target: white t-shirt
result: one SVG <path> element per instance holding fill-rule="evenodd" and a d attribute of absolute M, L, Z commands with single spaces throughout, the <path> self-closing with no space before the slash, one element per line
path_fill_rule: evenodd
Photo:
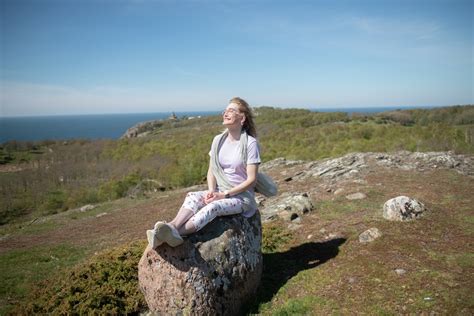
<path fill-rule="evenodd" d="M 227 136 L 219 151 L 219 163 L 221 166 L 230 183 L 235 186 L 243 182 L 247 179 L 247 173 L 246 164 L 242 160 L 240 156 L 240 141 L 230 141 Z M 247 148 L 247 164 L 257 164 L 261 163 L 258 142 L 254 137 L 248 135 Z"/>
<path fill-rule="evenodd" d="M 240 156 L 240 141 L 231 142 L 227 136 L 219 152 L 219 162 L 230 183 L 237 185 L 243 182 L 247 179 L 247 175 L 246 164 L 242 160 Z M 261 162 L 259 153 L 258 144 L 255 138 L 249 135 L 248 137 L 247 150 L 247 164 L 258 164 Z"/>

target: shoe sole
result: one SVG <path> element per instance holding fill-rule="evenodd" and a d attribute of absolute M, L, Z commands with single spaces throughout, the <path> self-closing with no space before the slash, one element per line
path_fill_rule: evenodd
<path fill-rule="evenodd" d="M 173 235 L 171 227 L 164 223 L 160 223 L 156 225 L 156 237 L 160 240 L 165 242 L 172 247 L 175 247 L 180 245 L 184 242 L 183 241 L 182 239 L 177 238 Z"/>

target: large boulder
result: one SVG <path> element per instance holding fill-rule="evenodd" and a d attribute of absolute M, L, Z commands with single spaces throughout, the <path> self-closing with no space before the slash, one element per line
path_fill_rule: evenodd
<path fill-rule="evenodd" d="M 426 209 L 423 203 L 420 202 L 415 199 L 410 198 L 406 196 L 399 196 L 389 200 L 384 204 L 383 209 L 383 218 L 393 221 L 403 221 L 415 219 L 421 216 Z"/>
<path fill-rule="evenodd" d="M 307 193 L 285 193 L 275 198 L 266 201 L 265 206 L 261 209 L 263 222 L 267 222 L 280 218 L 287 221 L 291 221 L 300 216 L 307 213 L 312 211 L 314 207 L 312 203 L 311 199 Z"/>
<path fill-rule="evenodd" d="M 259 285 L 261 277 L 263 264 L 261 250 L 262 233 L 260 216 L 259 212 L 249 219 L 240 215 L 234 216 L 219 217 L 198 232 L 185 239 L 183 244 L 175 248 L 170 247 L 165 244 L 154 250 L 149 247 L 145 250 L 138 267 L 139 285 L 151 312 L 164 315 L 236 315 L 241 312 L 243 304 L 254 296 Z"/>

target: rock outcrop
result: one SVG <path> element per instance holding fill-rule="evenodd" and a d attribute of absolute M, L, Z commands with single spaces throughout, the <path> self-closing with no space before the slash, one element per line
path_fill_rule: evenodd
<path fill-rule="evenodd" d="M 321 179 L 328 184 L 335 184 L 344 180 L 348 180 L 359 179 L 369 172 L 373 166 L 377 166 L 395 169 L 423 171 L 442 168 L 454 170 L 461 174 L 469 176 L 474 176 L 474 157 L 467 155 L 457 155 L 452 152 L 416 152 L 400 151 L 392 153 L 375 153 L 371 152 L 363 153 L 351 153 L 338 158 L 321 160 L 308 162 L 287 160 L 283 158 L 277 158 L 262 165 L 260 169 L 268 171 L 276 167 L 286 167 L 301 166 L 296 174 L 289 174 L 285 173 L 285 181 L 304 181 L 311 177 L 316 177 Z"/>
<path fill-rule="evenodd" d="M 395 221 L 405 221 L 415 219 L 419 217 L 424 213 L 426 209 L 424 205 L 420 202 L 415 199 L 410 198 L 405 196 L 399 196 L 389 200 L 384 204 L 383 211 L 383 217 L 388 220 Z"/>
<path fill-rule="evenodd" d="M 175 248 L 164 245 L 158 247 L 156 251 L 147 247 L 139 263 L 139 284 L 151 312 L 160 315 L 238 315 L 244 303 L 253 297 L 260 282 L 263 264 L 261 250 L 261 227 L 260 216 L 258 212 L 250 220 L 242 216 L 219 217 L 198 232 L 185 239 L 184 244 Z"/>
<path fill-rule="evenodd" d="M 147 135 L 153 130 L 160 127 L 164 124 L 163 120 L 151 120 L 153 121 L 148 121 L 139 123 L 135 125 L 128 129 L 127 130 L 121 137 L 121 139 L 133 138 L 142 137 Z"/>

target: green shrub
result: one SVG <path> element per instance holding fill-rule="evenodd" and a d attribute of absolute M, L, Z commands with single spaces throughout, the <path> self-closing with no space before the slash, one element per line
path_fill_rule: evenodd
<path fill-rule="evenodd" d="M 101 201 L 112 200 L 120 198 L 125 197 L 129 189 L 137 185 L 140 181 L 140 176 L 135 173 L 123 177 L 121 180 L 112 180 L 105 183 L 100 186 L 98 192 L 98 199 Z"/>
<path fill-rule="evenodd" d="M 60 274 L 50 280 L 42 282 L 32 293 L 27 305 L 19 308 L 14 312 L 21 314 L 81 314 L 88 315 L 105 314 L 109 315 L 126 314 L 137 314 L 145 308 L 146 304 L 138 286 L 138 263 L 145 247 L 144 242 L 136 242 L 116 248 L 94 258 L 89 262 L 78 266 Z"/>
<path fill-rule="evenodd" d="M 270 224 L 268 225 L 263 225 L 262 236 L 262 253 L 269 253 L 277 251 L 282 249 L 292 238 L 292 234 L 279 226 Z"/>
<path fill-rule="evenodd" d="M 44 201 L 41 206 L 42 211 L 43 209 L 48 214 L 54 214 L 58 212 L 59 211 L 63 211 L 67 210 L 66 202 L 67 196 L 65 191 L 61 190 L 55 190 L 47 193 L 46 197 Z"/>

